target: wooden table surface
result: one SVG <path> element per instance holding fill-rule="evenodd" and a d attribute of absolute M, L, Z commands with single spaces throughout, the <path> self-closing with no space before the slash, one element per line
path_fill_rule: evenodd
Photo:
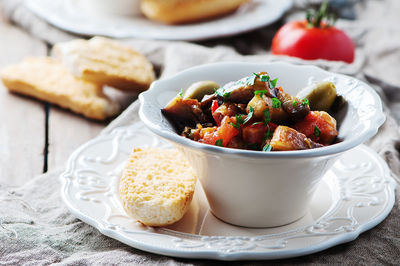
<path fill-rule="evenodd" d="M 59 168 L 64 167 L 69 156 L 75 149 L 88 140 L 96 136 L 107 124 L 91 121 L 73 113 L 44 102 L 11 93 L 10 94 L 0 81 L 0 117 L 1 121 L 0 134 L 0 186 L 5 185 L 17 186 L 23 184 L 39 174 Z M 0 67 L 21 61 L 25 56 L 44 56 L 48 54 L 51 48 L 45 43 L 31 36 L 17 27 L 6 22 L 0 15 Z"/>

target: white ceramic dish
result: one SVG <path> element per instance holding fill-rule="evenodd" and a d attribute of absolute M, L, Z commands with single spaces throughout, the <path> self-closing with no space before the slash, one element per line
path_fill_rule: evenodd
<path fill-rule="evenodd" d="M 259 227 L 278 226 L 292 222 L 305 215 L 308 205 L 320 179 L 344 151 L 353 148 L 372 137 L 385 120 L 379 96 L 366 84 L 353 78 L 328 72 L 313 66 L 301 66 L 280 62 L 260 64 L 228 62 L 201 66 L 189 69 L 167 79 L 157 81 L 152 84 L 150 89 L 139 96 L 141 107 L 139 113 L 142 120 L 154 133 L 169 140 L 179 149 L 183 151 L 196 172 L 204 190 L 213 213 L 222 220 L 237 225 L 251 227 Z M 178 135 L 160 111 L 182 89 L 186 88 L 192 83 L 203 80 L 212 80 L 222 85 L 261 71 L 267 71 L 272 78 L 279 78 L 278 85 L 291 94 L 296 96 L 296 92 L 313 81 L 332 80 L 339 94 L 347 100 L 348 106 L 344 111 L 344 119 L 340 122 L 339 137 L 344 141 L 331 146 L 310 150 L 279 152 L 263 152 L 224 148 L 193 141 Z"/>
<path fill-rule="evenodd" d="M 204 22 L 182 25 L 170 26 L 151 21 L 142 16 L 135 16 L 105 15 L 104 12 L 90 12 L 85 6 L 85 1 L 75 0 L 30 0 L 25 2 L 25 5 L 36 14 L 52 24 L 64 30 L 75 33 L 85 35 L 100 35 L 118 38 L 128 38 L 130 37 L 152 39 L 179 40 L 200 40 L 233 35 L 245 32 L 268 25 L 276 21 L 292 6 L 292 0 L 282 0 L 278 1 L 268 0 L 254 0 L 240 8 L 237 12 L 221 18 Z"/>
<path fill-rule="evenodd" d="M 140 0 L 85 0 L 80 2 L 87 12 L 91 13 L 96 12 L 103 14 L 109 14 L 126 16 L 133 15 L 137 15 L 141 14 L 140 7 Z"/>
<path fill-rule="evenodd" d="M 68 162 L 66 171 L 61 175 L 62 187 L 61 194 L 68 208 L 76 217 L 98 229 L 102 233 L 135 248 L 159 254 L 188 258 L 231 260 L 275 259 L 293 257 L 317 252 L 342 243 L 354 240 L 361 233 L 370 229 L 382 221 L 389 213 L 394 203 L 394 191 L 395 183 L 391 177 L 386 163 L 372 150 L 362 145 L 347 152 L 327 173 L 318 187 L 305 216 L 294 223 L 284 226 L 265 229 L 253 229 L 229 225 L 214 217 L 209 211 L 208 205 L 200 186 L 196 188 L 195 195 L 189 210 L 182 220 L 166 228 L 151 228 L 142 226 L 126 215 L 119 201 L 118 186 L 121 170 L 133 147 L 144 147 L 148 146 L 169 147 L 168 142 L 162 140 L 149 131 L 134 113 L 131 126 L 118 128 L 103 134 L 83 145 L 72 154 Z"/>

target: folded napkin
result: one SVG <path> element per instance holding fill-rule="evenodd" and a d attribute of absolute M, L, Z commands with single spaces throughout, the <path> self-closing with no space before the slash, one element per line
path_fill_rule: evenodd
<path fill-rule="evenodd" d="M 104 236 L 95 229 L 76 218 L 68 211 L 60 197 L 60 185 L 58 177 L 63 170 L 63 165 L 58 170 L 54 170 L 31 180 L 21 187 L 11 187 L 0 183 L 0 265 L 10 265 L 29 264 L 36 265 L 51 264 L 102 264 L 109 265 L 130 263 L 144 265 L 164 264 L 173 265 L 193 264 L 200 265 L 210 265 L 210 261 L 173 258 L 157 255 L 141 251 Z M 400 44 L 400 30 L 385 28 L 371 28 L 365 13 L 375 14 L 379 7 L 363 2 L 364 6 L 358 7 L 358 13 L 362 19 L 354 22 L 342 22 L 349 30 L 357 44 L 357 60 L 352 64 L 317 60 L 312 63 L 329 70 L 349 74 L 370 82 L 374 86 L 384 99 L 389 98 L 393 102 L 385 100 L 387 104 L 395 105 L 400 100 L 397 96 L 400 83 L 400 77 L 392 71 L 400 61 L 400 49 L 391 42 L 395 40 Z M 267 62 L 277 60 L 285 60 L 300 64 L 311 63 L 300 60 L 269 55 L 256 40 L 259 36 L 271 32 L 277 25 L 237 37 L 197 44 L 178 42 L 139 40 L 124 40 L 124 42 L 148 56 L 158 69 L 161 77 L 166 77 L 188 67 L 211 62 L 233 61 Z M 390 264 L 399 265 L 400 233 L 400 208 L 397 199 L 395 205 L 389 216 L 380 224 L 373 229 L 361 234 L 355 241 L 337 246 L 321 252 L 303 257 L 278 261 L 282 264 L 357 264 Z M 24 7 L 19 0 L 3 0 L 5 16 L 28 30 L 34 35 L 51 43 L 67 40 L 77 37 L 53 27 L 37 17 Z M 387 120 L 376 136 L 367 143 L 385 159 L 396 177 L 400 177 L 400 162 L 397 147 L 400 139 L 396 122 L 386 106 Z M 117 127 L 130 124 L 138 103 L 135 102 L 105 128 L 102 135 Z M 243 55 L 237 52 L 243 48 L 242 42 L 249 42 L 250 53 L 259 55 Z M 380 5 L 391 4 L 397 1 L 380 1 Z M 248 262 L 239 264 L 266 264 L 266 262 Z M 396 197 L 399 198 L 400 192 L 396 191 Z M 370 44 L 371 40 L 375 40 L 375 45 Z M 216 46 L 211 48 L 203 45 Z"/>

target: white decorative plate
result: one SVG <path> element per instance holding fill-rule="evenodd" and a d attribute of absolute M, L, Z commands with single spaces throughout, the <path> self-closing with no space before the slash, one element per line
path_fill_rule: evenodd
<path fill-rule="evenodd" d="M 74 0 L 30 0 L 25 2 L 26 6 L 32 11 L 50 23 L 60 28 L 74 33 L 86 35 L 102 35 L 117 38 L 124 38 L 131 37 L 151 39 L 180 40 L 199 40 L 232 35 L 241 33 L 271 24 L 280 18 L 292 5 L 292 0 L 282 0 L 278 1 L 268 0 L 253 0 L 243 6 L 233 14 L 218 19 L 210 20 L 205 22 L 174 26 L 166 25 L 151 21 L 142 16 L 132 16 L 104 15 L 89 11 L 83 5 L 86 1 Z"/>
<path fill-rule="evenodd" d="M 143 226 L 126 215 L 119 201 L 118 190 L 119 178 L 126 159 L 133 147 L 160 146 L 169 148 L 169 144 L 157 137 L 146 128 L 135 114 L 130 126 L 120 127 L 99 136 L 80 147 L 71 155 L 65 172 L 61 176 L 62 184 L 62 196 L 70 211 L 81 220 L 95 227 L 103 234 L 139 249 L 159 254 L 189 258 L 198 258 L 228 260 L 273 259 L 293 257 L 317 252 L 341 243 L 353 240 L 361 233 L 377 225 L 388 215 L 394 204 L 394 193 L 395 183 L 386 164 L 374 151 L 363 145 L 348 151 L 342 157 L 324 177 L 312 201 L 308 213 L 301 219 L 289 225 L 272 228 L 253 229 L 229 225 L 217 219 L 209 212 L 207 202 L 199 184 L 189 210 L 180 221 L 171 226 L 163 228 L 152 228 Z"/>

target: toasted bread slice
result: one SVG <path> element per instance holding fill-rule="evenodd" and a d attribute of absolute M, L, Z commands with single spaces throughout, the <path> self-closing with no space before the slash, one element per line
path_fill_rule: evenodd
<path fill-rule="evenodd" d="M 151 19 L 168 24 L 176 24 L 189 23 L 213 18 L 225 15 L 235 11 L 238 7 L 249 0 L 172 0 L 141 0 L 141 10 L 145 16 Z"/>
<path fill-rule="evenodd" d="M 78 39 L 63 43 L 56 44 L 52 52 L 52 56 L 59 59 L 67 66 L 71 73 L 83 79 L 104 85 L 108 85 L 118 89 L 140 92 L 146 90 L 155 79 L 155 75 L 152 64 L 140 53 L 115 41 L 101 37 L 95 37 L 87 41 Z"/>
<path fill-rule="evenodd" d="M 192 199 L 196 182 L 196 177 L 192 169 L 183 155 L 179 152 L 175 150 L 166 150 L 154 148 L 142 150 L 136 148 L 132 153 L 122 175 L 119 188 L 121 201 L 126 212 L 132 217 L 144 224 L 150 226 L 165 226 L 173 223 L 181 219 L 187 210 Z"/>
<path fill-rule="evenodd" d="M 102 87 L 97 84 L 77 78 L 68 72 L 66 67 L 59 62 L 51 58 L 45 57 L 30 57 L 25 59 L 20 63 L 8 66 L 4 68 L 0 71 L 0 75 L 5 86 L 11 91 L 29 96 L 52 103 L 71 110 L 92 119 L 103 120 L 118 113 L 120 108 L 118 104 L 112 101 L 103 94 Z"/>

